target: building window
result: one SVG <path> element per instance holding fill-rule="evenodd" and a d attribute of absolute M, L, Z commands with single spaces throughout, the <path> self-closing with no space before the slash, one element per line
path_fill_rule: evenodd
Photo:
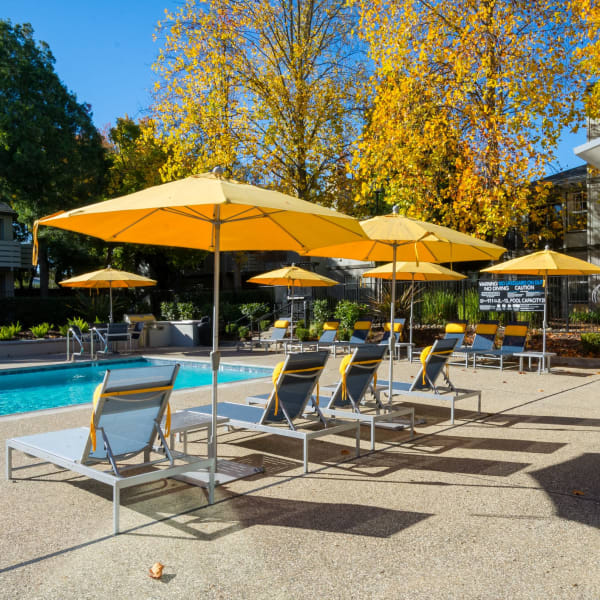
<path fill-rule="evenodd" d="M 587 229 L 587 195 L 585 190 L 580 190 L 578 191 L 571 191 L 566 193 L 566 207 L 567 231 L 579 231 Z"/>

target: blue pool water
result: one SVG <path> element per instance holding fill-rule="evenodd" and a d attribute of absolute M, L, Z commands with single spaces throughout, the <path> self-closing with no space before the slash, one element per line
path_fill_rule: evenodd
<path fill-rule="evenodd" d="M 3 415 L 91 402 L 95 387 L 101 382 L 107 369 L 117 369 L 172 364 L 178 362 L 181 366 L 173 389 L 182 389 L 210 385 L 212 381 L 212 374 L 209 363 L 139 358 L 132 360 L 120 360 L 72 365 L 19 369 L 0 371 L 0 415 Z M 231 382 L 270 376 L 273 370 L 268 368 L 221 365 L 219 372 L 219 383 Z"/>

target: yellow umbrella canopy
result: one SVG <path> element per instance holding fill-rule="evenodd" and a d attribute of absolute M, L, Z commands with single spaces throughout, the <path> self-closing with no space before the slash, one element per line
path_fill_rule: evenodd
<path fill-rule="evenodd" d="M 327 277 L 311 271 L 292 265 L 258 275 L 246 280 L 251 283 L 257 283 L 276 286 L 283 285 L 290 287 L 321 287 L 337 285 L 339 282 Z"/>
<path fill-rule="evenodd" d="M 547 277 L 548 276 L 587 275 L 600 274 L 600 266 L 557 252 L 547 249 L 540 251 L 483 269 L 482 272 L 513 274 L 534 275 Z"/>
<path fill-rule="evenodd" d="M 368 239 L 341 244 L 327 240 L 327 244 L 307 252 L 308 255 L 354 259 L 368 261 L 423 261 L 435 263 L 446 263 L 482 260 L 496 260 L 505 252 L 505 248 L 443 226 L 417 220 L 394 213 L 389 215 L 377 216 L 360 223 Z"/>
<path fill-rule="evenodd" d="M 529 275 L 540 276 L 544 278 L 544 291 L 545 289 L 543 324 L 543 344 L 542 351 L 544 356 L 546 351 L 547 307 L 547 276 L 589 275 L 600 274 L 600 266 L 551 250 L 547 247 L 543 250 L 483 269 L 482 272 Z"/>
<path fill-rule="evenodd" d="M 112 288 L 127 288 L 152 286 L 156 285 L 156 281 L 136 274 L 109 268 L 99 270 L 73 277 L 59 282 L 61 286 L 68 287 L 74 287 L 94 289 L 109 288 L 109 298 L 110 306 L 109 321 L 113 323 L 113 315 Z"/>
<path fill-rule="evenodd" d="M 274 286 L 287 286 L 292 288 L 291 312 L 292 316 L 292 325 L 291 330 L 293 333 L 293 287 L 324 287 L 336 285 L 340 283 L 320 274 L 292 265 L 258 275 L 247 280 L 248 282 Z"/>
<path fill-rule="evenodd" d="M 210 457 L 216 462 L 216 428 L 218 370 L 220 359 L 218 348 L 220 251 L 285 250 L 305 252 L 329 239 L 333 244 L 363 239 L 365 235 L 358 222 L 353 218 L 330 209 L 277 192 L 223 178 L 215 172 L 198 175 L 152 187 L 129 195 L 45 217 L 34 225 L 34 262 L 37 254 L 36 234 L 38 225 L 46 225 L 94 236 L 107 241 L 172 246 L 211 250 L 214 254 L 213 350 L 211 354 L 212 380 L 212 435 L 210 443 Z"/>
<path fill-rule="evenodd" d="M 156 285 L 156 281 L 136 274 L 109 268 L 103 269 L 87 273 L 63 280 L 59 282 L 61 286 L 68 287 L 93 288 L 127 288 L 153 286 Z"/>
<path fill-rule="evenodd" d="M 403 262 L 389 263 L 363 273 L 363 277 L 386 279 L 421 281 L 444 281 L 465 279 L 466 276 L 435 263 L 405 261 Z M 413 322 L 413 291 L 411 288 L 411 300 L 409 328 L 409 343 L 412 344 Z"/>
<path fill-rule="evenodd" d="M 395 264 L 396 279 L 422 281 L 434 281 L 455 280 L 466 279 L 465 275 L 434 263 L 403 261 Z M 389 263 L 363 273 L 363 277 L 387 279 L 392 279 L 393 273 L 393 263 Z"/>

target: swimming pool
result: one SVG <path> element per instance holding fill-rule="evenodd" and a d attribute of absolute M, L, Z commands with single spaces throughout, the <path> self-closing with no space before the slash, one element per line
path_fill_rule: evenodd
<path fill-rule="evenodd" d="M 55 366 L 0 370 L 0 415 L 26 412 L 35 410 L 60 407 L 91 402 L 94 389 L 102 380 L 107 369 L 117 369 L 139 367 L 149 367 L 179 363 L 181 366 L 174 386 L 175 390 L 209 385 L 212 381 L 212 373 L 209 362 L 196 362 L 184 360 L 168 360 L 140 357 L 135 359 L 113 360 Z M 219 383 L 233 382 L 271 376 L 272 369 L 264 367 L 251 367 L 223 364 L 219 368 Z"/>

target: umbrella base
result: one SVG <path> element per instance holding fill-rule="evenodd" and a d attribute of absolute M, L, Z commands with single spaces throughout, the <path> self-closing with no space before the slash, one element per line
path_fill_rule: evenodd
<path fill-rule="evenodd" d="M 217 460 L 217 467 L 215 475 L 215 485 L 224 485 L 236 480 L 251 476 L 259 473 L 264 472 L 264 468 L 227 460 Z M 183 473 L 172 478 L 191 484 L 208 488 L 209 484 L 209 472 L 204 469 L 199 471 L 191 471 Z"/>

